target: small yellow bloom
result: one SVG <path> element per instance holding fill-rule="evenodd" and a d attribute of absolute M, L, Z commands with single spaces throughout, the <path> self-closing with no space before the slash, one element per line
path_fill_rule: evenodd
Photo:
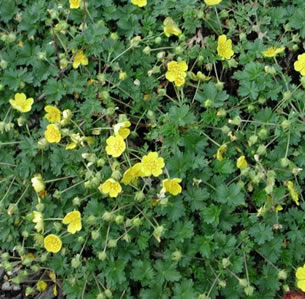
<path fill-rule="evenodd" d="M 70 9 L 78 9 L 80 6 L 81 0 L 69 0 L 70 5 Z"/>
<path fill-rule="evenodd" d="M 296 204 L 297 205 L 299 205 L 299 197 L 297 191 L 295 190 L 294 183 L 292 181 L 288 181 L 287 183 L 287 187 L 289 191 L 291 197 Z"/>
<path fill-rule="evenodd" d="M 152 175 L 156 177 L 157 177 L 162 174 L 162 170 L 164 167 L 165 166 L 164 161 L 162 157 L 158 157 L 158 153 L 156 152 L 149 152 L 148 155 L 143 156 L 141 163 L 142 173 L 143 171 L 144 176 L 148 176 Z"/>
<path fill-rule="evenodd" d="M 125 139 L 129 136 L 130 132 L 129 126 L 130 128 L 131 124 L 129 121 L 123 121 L 113 126 L 114 130 L 114 135 L 116 136 L 120 136 L 124 139 Z"/>
<path fill-rule="evenodd" d="M 222 0 L 204 0 L 205 3 L 210 6 L 219 5 L 217 4 L 221 3 Z"/>
<path fill-rule="evenodd" d="M 123 177 L 121 181 L 123 183 L 126 185 L 134 182 L 138 179 L 137 178 L 144 175 L 142 171 L 142 167 L 141 163 L 136 163 L 134 166 L 128 169 L 124 172 Z"/>
<path fill-rule="evenodd" d="M 218 37 L 218 42 L 217 51 L 218 55 L 222 58 L 222 60 L 226 59 L 230 59 L 233 56 L 234 52 L 232 48 L 232 41 L 231 39 L 227 39 L 226 35 L 222 35 Z"/>
<path fill-rule="evenodd" d="M 223 159 L 223 155 L 226 150 L 227 150 L 227 146 L 228 145 L 224 144 L 220 146 L 217 151 L 216 156 L 217 160 L 222 161 Z"/>
<path fill-rule="evenodd" d="M 33 98 L 29 98 L 27 99 L 25 94 L 23 93 L 16 93 L 14 99 L 15 100 L 11 99 L 9 101 L 12 107 L 17 110 L 23 113 L 28 112 L 31 110 L 33 102 L 34 102 Z"/>
<path fill-rule="evenodd" d="M 248 164 L 245 158 L 245 156 L 240 156 L 237 160 L 236 167 L 240 169 L 246 169 L 248 166 Z"/>
<path fill-rule="evenodd" d="M 45 136 L 46 140 L 50 143 L 59 143 L 61 139 L 61 133 L 59 128 L 54 124 L 51 124 L 47 126 L 47 130 L 45 132 Z"/>
<path fill-rule="evenodd" d="M 175 85 L 179 87 L 180 86 L 182 86 L 185 82 L 186 72 L 188 68 L 188 67 L 185 61 L 178 62 L 174 61 L 172 61 L 167 64 L 168 71 L 167 71 L 165 76 L 167 80 L 171 82 L 175 82 Z"/>
<path fill-rule="evenodd" d="M 36 285 L 37 290 L 40 292 L 44 292 L 47 288 L 47 286 L 48 286 L 46 282 L 42 280 L 39 280 Z"/>
<path fill-rule="evenodd" d="M 107 145 L 105 149 L 106 149 L 107 154 L 112 156 L 115 157 L 119 157 L 124 151 L 126 147 L 123 137 L 119 136 L 110 136 L 106 141 Z"/>
<path fill-rule="evenodd" d="M 111 178 L 108 178 L 104 183 L 99 186 L 99 191 L 106 194 L 109 194 L 110 197 L 117 197 L 118 195 L 122 190 L 121 186 L 118 182 Z"/>
<path fill-rule="evenodd" d="M 80 64 L 86 66 L 84 65 L 88 65 L 88 58 L 84 55 L 82 50 L 78 50 L 74 56 L 73 63 L 73 68 L 76 69 L 78 68 Z"/>
<path fill-rule="evenodd" d="M 173 179 L 166 179 L 162 181 L 162 185 L 163 187 L 161 191 L 162 192 L 168 192 L 174 196 L 182 192 L 182 189 L 180 185 L 179 184 L 182 180 L 179 178 L 175 178 Z"/>
<path fill-rule="evenodd" d="M 298 59 L 294 64 L 294 69 L 299 72 L 300 72 L 302 76 L 305 76 L 305 53 L 304 53 L 300 55 L 298 55 Z"/>
<path fill-rule="evenodd" d="M 21 41 L 19 41 L 18 44 L 19 47 L 23 47 L 23 42 Z"/>
<path fill-rule="evenodd" d="M 167 37 L 170 37 L 170 35 L 173 35 L 177 36 L 181 35 L 182 32 L 181 31 L 177 25 L 173 20 L 171 17 L 167 17 L 164 21 L 163 23 L 164 27 L 164 32 Z"/>
<path fill-rule="evenodd" d="M 275 209 L 276 213 L 277 213 L 283 210 L 283 207 L 281 205 L 277 205 Z"/>
<path fill-rule="evenodd" d="M 43 179 L 41 175 L 42 174 L 35 174 L 33 178 L 31 179 L 32 185 L 36 193 L 39 193 L 45 190 L 45 184 Z"/>
<path fill-rule="evenodd" d="M 269 58 L 274 57 L 278 54 L 283 52 L 286 49 L 283 47 L 279 48 L 271 47 L 266 50 L 262 52 L 262 54 L 264 57 L 268 57 Z"/>
<path fill-rule="evenodd" d="M 44 231 L 44 223 L 43 214 L 41 212 L 35 211 L 33 213 L 33 220 L 32 220 L 35 224 L 36 222 L 35 229 L 36 229 L 38 233 Z"/>
<path fill-rule="evenodd" d="M 64 224 L 68 224 L 68 226 L 67 231 L 71 233 L 71 234 L 75 234 L 76 232 L 81 230 L 82 226 L 81 221 L 81 215 L 79 211 L 73 211 L 71 212 L 70 212 L 63 218 L 62 223 Z"/>
<path fill-rule="evenodd" d="M 56 235 L 54 234 L 50 234 L 44 238 L 44 248 L 49 252 L 56 253 L 60 251 L 62 246 L 62 242 L 60 238 Z"/>
<path fill-rule="evenodd" d="M 52 123 L 57 122 L 59 123 L 61 120 L 61 112 L 57 107 L 49 105 L 48 105 L 43 109 L 48 113 L 45 116 L 45 117 L 48 121 Z"/>
<path fill-rule="evenodd" d="M 305 291 L 305 265 L 302 267 L 298 267 L 296 273 L 297 283 L 297 287 L 303 291 L 304 293 Z"/>
<path fill-rule="evenodd" d="M 147 0 L 131 0 L 131 3 L 138 6 L 139 7 L 143 7 L 147 5 Z"/>

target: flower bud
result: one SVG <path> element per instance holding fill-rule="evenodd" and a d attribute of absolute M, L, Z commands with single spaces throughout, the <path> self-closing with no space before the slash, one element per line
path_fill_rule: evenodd
<path fill-rule="evenodd" d="M 2 69 L 6 69 L 8 65 L 7 61 L 3 60 L 2 58 L 0 62 L 0 66 Z"/>
<path fill-rule="evenodd" d="M 103 220 L 109 222 L 107 221 L 112 221 L 114 217 L 114 215 L 110 212 L 106 212 L 108 211 L 104 212 L 103 216 L 102 217 Z"/>
<path fill-rule="evenodd" d="M 282 129 L 285 129 L 283 130 L 288 129 L 291 127 L 291 122 L 289 120 L 285 120 L 283 121 L 282 121 L 281 125 Z"/>
<path fill-rule="evenodd" d="M 17 212 L 18 212 L 18 208 L 17 204 L 10 204 L 7 210 L 8 215 L 11 216 Z"/>
<path fill-rule="evenodd" d="M 260 145 L 257 150 L 257 154 L 261 156 L 265 154 L 266 154 L 266 146 L 264 145 Z"/>
<path fill-rule="evenodd" d="M 45 184 L 43 179 L 41 175 L 42 174 L 35 174 L 33 178 L 31 179 L 32 185 L 36 193 L 39 193 L 45 190 Z"/>
<path fill-rule="evenodd" d="M 78 197 L 74 197 L 76 198 L 73 198 L 72 202 L 74 206 L 80 206 L 81 202 L 80 198 Z"/>
<path fill-rule="evenodd" d="M 117 32 L 113 32 L 110 34 L 110 38 L 113 40 L 118 40 L 119 38 L 119 36 Z"/>
<path fill-rule="evenodd" d="M 151 48 L 148 46 L 147 46 L 143 49 L 143 53 L 147 55 L 150 55 L 151 51 Z"/>
<path fill-rule="evenodd" d="M 217 111 L 217 116 L 221 117 L 225 117 L 227 113 L 225 109 L 221 108 Z"/>
<path fill-rule="evenodd" d="M 141 225 L 142 224 L 142 220 L 138 217 L 136 217 L 132 219 L 132 225 L 136 226 L 137 227 Z"/>
<path fill-rule="evenodd" d="M 258 135 L 260 139 L 266 139 L 268 136 L 268 130 L 265 128 L 263 128 L 259 130 Z"/>
<path fill-rule="evenodd" d="M 107 298 L 112 298 L 112 291 L 111 293 L 110 289 L 106 289 L 104 292 L 104 294 L 105 294 Z"/>
<path fill-rule="evenodd" d="M 145 198 L 145 194 L 141 191 L 137 191 L 135 194 L 135 200 L 139 202 L 143 201 Z"/>
<path fill-rule="evenodd" d="M 248 142 L 249 146 L 250 146 L 254 145 L 257 141 L 258 140 L 258 136 L 254 135 L 252 135 L 251 137 L 250 135 Z"/>
<path fill-rule="evenodd" d="M 106 252 L 102 251 L 103 252 L 99 252 L 98 255 L 98 259 L 103 261 L 106 260 L 107 256 Z"/>
<path fill-rule="evenodd" d="M 100 236 L 100 232 L 98 231 L 92 231 L 91 233 L 91 237 L 93 240 L 97 240 Z"/>
<path fill-rule="evenodd" d="M 86 222 L 90 225 L 96 225 L 97 220 L 96 216 L 92 215 L 89 215 L 87 219 L 86 218 Z"/>
<path fill-rule="evenodd" d="M 222 266 L 225 268 L 227 268 L 231 263 L 229 259 L 230 258 L 223 258 L 222 261 Z"/>
<path fill-rule="evenodd" d="M 103 167 L 105 164 L 106 163 L 104 159 L 102 158 L 101 158 L 97 160 L 97 166 L 99 167 Z"/>
<path fill-rule="evenodd" d="M 161 37 L 156 37 L 154 41 L 156 44 L 160 44 L 162 40 Z"/>
<path fill-rule="evenodd" d="M 124 216 L 120 215 L 117 215 L 114 220 L 116 221 L 114 222 L 118 225 L 120 225 L 124 223 Z"/>
<path fill-rule="evenodd" d="M 157 54 L 157 59 L 160 60 L 164 58 L 165 56 L 165 52 L 163 51 L 159 52 Z"/>
<path fill-rule="evenodd" d="M 287 272 L 284 270 L 280 270 L 278 273 L 278 279 L 281 280 L 286 280 L 287 278 Z"/>
<path fill-rule="evenodd" d="M 245 279 L 239 279 L 239 285 L 243 287 L 246 287 L 248 285 L 248 281 Z"/>
<path fill-rule="evenodd" d="M 209 108 L 213 106 L 213 101 L 209 99 L 207 99 L 204 103 L 204 107 L 207 108 Z"/>
<path fill-rule="evenodd" d="M 110 239 L 108 242 L 107 246 L 110 248 L 114 248 L 117 247 L 117 240 L 113 239 Z"/>
<path fill-rule="evenodd" d="M 78 255 L 72 259 L 71 264 L 73 268 L 78 268 L 81 264 L 80 256 Z"/>
<path fill-rule="evenodd" d="M 123 81 L 127 79 L 128 77 L 127 73 L 125 72 L 120 71 L 119 76 L 119 80 Z"/>
<path fill-rule="evenodd" d="M 254 291 L 254 287 L 253 287 L 249 285 L 248 286 L 244 288 L 244 291 L 247 296 L 252 296 Z"/>
<path fill-rule="evenodd" d="M 181 251 L 177 250 L 173 252 L 171 256 L 171 259 L 175 261 L 179 261 L 181 259 L 182 255 Z"/>

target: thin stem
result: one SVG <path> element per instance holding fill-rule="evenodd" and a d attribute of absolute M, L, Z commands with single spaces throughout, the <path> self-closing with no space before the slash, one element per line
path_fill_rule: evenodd
<path fill-rule="evenodd" d="M 286 147 L 285 158 L 287 158 L 288 154 L 289 147 L 290 143 L 290 132 L 289 130 L 288 137 L 287 146 Z"/>

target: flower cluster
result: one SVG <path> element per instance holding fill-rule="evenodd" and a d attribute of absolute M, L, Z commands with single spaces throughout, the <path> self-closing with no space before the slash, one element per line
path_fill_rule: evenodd
<path fill-rule="evenodd" d="M 181 62 L 174 61 L 172 61 L 167 64 L 167 68 L 168 70 L 165 75 L 167 80 L 171 82 L 174 82 L 177 87 L 178 87 L 182 86 L 185 82 L 186 72 L 188 68 L 188 66 L 185 61 L 179 61 Z"/>

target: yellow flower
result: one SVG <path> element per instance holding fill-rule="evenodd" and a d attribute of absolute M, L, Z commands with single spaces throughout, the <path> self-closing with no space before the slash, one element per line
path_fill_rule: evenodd
<path fill-rule="evenodd" d="M 34 102 L 33 98 L 29 98 L 27 99 L 25 94 L 23 93 L 16 93 L 14 99 L 15 97 L 14 101 L 13 99 L 8 100 L 13 108 L 23 113 L 28 112 L 31 110 L 33 102 Z"/>
<path fill-rule="evenodd" d="M 38 233 L 44 231 L 44 225 L 43 214 L 41 212 L 35 211 L 33 213 L 33 220 L 32 220 L 35 224 L 36 222 L 35 229 L 36 229 Z"/>
<path fill-rule="evenodd" d="M 104 183 L 99 186 L 99 191 L 106 194 L 109 194 L 110 197 L 117 197 L 118 195 L 122 190 L 121 186 L 118 182 L 111 178 L 108 178 Z"/>
<path fill-rule="evenodd" d="M 69 0 L 70 5 L 70 9 L 78 9 L 80 6 L 81 0 Z"/>
<path fill-rule="evenodd" d="M 211 6 L 219 4 L 222 0 L 204 0 L 204 1 L 207 5 Z"/>
<path fill-rule="evenodd" d="M 61 120 L 61 112 L 57 107 L 49 105 L 48 105 L 43 109 L 48 113 L 45 116 L 45 117 L 48 121 L 52 123 L 57 122 L 59 123 Z"/>
<path fill-rule="evenodd" d="M 305 291 L 305 265 L 302 267 L 298 267 L 296 273 L 297 283 L 297 287 L 303 291 L 304 293 Z"/>
<path fill-rule="evenodd" d="M 175 178 L 173 179 L 166 179 L 162 181 L 162 185 L 163 187 L 161 191 L 162 192 L 168 192 L 174 196 L 182 192 L 182 189 L 180 185 L 179 184 L 182 180 L 179 178 Z"/>
<path fill-rule="evenodd" d="M 75 234 L 76 232 L 81 230 L 82 226 L 81 221 L 81 215 L 79 211 L 73 211 L 71 212 L 70 212 L 63 218 L 62 223 L 64 224 L 68 224 L 68 226 L 67 231 L 71 233 L 71 234 Z"/>
<path fill-rule="evenodd" d="M 274 57 L 278 54 L 283 52 L 286 49 L 283 47 L 279 48 L 271 47 L 266 50 L 262 52 L 262 55 L 265 57 Z"/>
<path fill-rule="evenodd" d="M 223 159 L 223 155 L 226 150 L 227 150 L 227 146 L 228 145 L 224 144 L 220 146 L 217 151 L 216 156 L 217 160 L 222 161 Z"/>
<path fill-rule="evenodd" d="M 50 234 L 44 238 L 44 248 L 49 252 L 56 253 L 60 251 L 62 246 L 62 242 L 60 238 L 56 235 L 54 234 Z"/>
<path fill-rule="evenodd" d="M 158 157 L 158 153 L 156 152 L 149 152 L 148 155 L 146 155 L 142 158 L 141 163 L 142 173 L 143 171 L 144 176 L 148 176 L 152 175 L 156 177 L 158 177 L 161 173 L 162 175 L 162 169 L 165 166 L 164 161 L 162 157 Z"/>
<path fill-rule="evenodd" d="M 138 177 L 143 176 L 142 167 L 141 163 L 136 163 L 134 166 L 128 169 L 124 172 L 123 177 L 121 181 L 123 183 L 126 185 L 131 183 L 135 182 Z"/>
<path fill-rule="evenodd" d="M 88 65 L 88 58 L 84 55 L 82 50 L 78 50 L 74 56 L 73 63 L 73 68 L 76 69 L 78 68 L 80 64 L 86 66 L 84 65 Z"/>
<path fill-rule="evenodd" d="M 18 44 L 19 47 L 23 47 L 23 42 L 21 41 L 19 41 Z"/>
<path fill-rule="evenodd" d="M 222 60 L 226 59 L 230 59 L 233 56 L 234 52 L 232 48 L 232 41 L 231 39 L 227 39 L 226 35 L 222 35 L 218 37 L 218 42 L 217 51 L 218 55 L 222 58 Z"/>
<path fill-rule="evenodd" d="M 31 179 L 32 185 L 36 193 L 39 193 L 45 190 L 45 184 L 43 179 L 41 175 L 42 174 L 35 174 L 33 178 Z"/>
<path fill-rule="evenodd" d="M 147 0 L 131 0 L 131 3 L 138 6 L 139 7 L 143 7 L 147 5 Z"/>
<path fill-rule="evenodd" d="M 48 286 L 46 282 L 42 280 L 39 280 L 36 285 L 37 290 L 40 292 L 44 292 L 46 290 L 47 286 Z"/>
<path fill-rule="evenodd" d="M 171 17 L 167 17 L 164 21 L 163 23 L 164 27 L 164 32 L 167 37 L 169 37 L 171 35 L 179 36 L 182 32 L 181 31 L 177 25 L 173 20 Z"/>
<path fill-rule="evenodd" d="M 129 121 L 123 121 L 113 126 L 114 130 L 114 135 L 117 136 L 119 135 L 120 136 L 124 139 L 125 139 L 129 136 L 130 132 L 129 126 L 130 128 L 131 124 Z"/>
<path fill-rule="evenodd" d="M 110 136 L 106 141 L 107 145 L 105 149 L 106 149 L 107 154 L 112 156 L 115 157 L 119 157 L 124 151 L 126 147 L 123 137 L 119 136 Z"/>
<path fill-rule="evenodd" d="M 294 69 L 299 72 L 300 72 L 302 76 L 305 76 L 305 53 L 304 53 L 300 55 L 298 55 L 298 59 L 294 64 Z"/>
<path fill-rule="evenodd" d="M 185 82 L 186 72 L 188 68 L 188 67 L 185 61 L 178 62 L 174 61 L 172 61 L 167 64 L 168 71 L 167 71 L 165 76 L 167 80 L 171 82 L 175 82 L 175 85 L 179 87 L 180 86 L 182 86 Z"/>
<path fill-rule="evenodd" d="M 287 187 L 289 191 L 291 197 L 296 204 L 297 205 L 299 205 L 299 197 L 297 192 L 294 187 L 294 183 L 292 181 L 288 181 L 287 183 Z"/>
<path fill-rule="evenodd" d="M 59 143 L 61 139 L 61 133 L 59 128 L 54 124 L 51 124 L 47 126 L 47 130 L 45 132 L 45 136 L 46 140 L 50 143 Z"/>
<path fill-rule="evenodd" d="M 236 167 L 240 169 L 246 169 L 248 166 L 248 164 L 245 158 L 245 156 L 240 156 L 237 160 Z"/>

